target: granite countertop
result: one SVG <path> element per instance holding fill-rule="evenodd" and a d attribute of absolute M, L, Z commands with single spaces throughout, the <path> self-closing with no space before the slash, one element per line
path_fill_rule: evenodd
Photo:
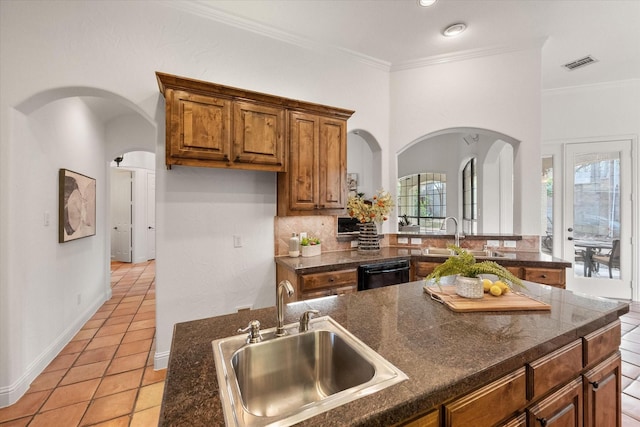
<path fill-rule="evenodd" d="M 397 259 L 417 259 L 423 261 L 443 262 L 449 256 L 441 255 L 424 255 L 420 248 L 409 248 L 383 247 L 378 254 L 363 254 L 354 249 L 345 251 L 325 252 L 318 256 L 293 258 L 286 256 L 275 257 L 275 262 L 288 268 L 300 274 L 312 273 L 329 269 L 342 269 L 355 268 L 359 265 Z M 519 266 L 561 268 L 568 268 L 573 265 L 569 262 L 542 253 L 522 252 L 499 252 L 505 256 L 488 258 L 506 266 Z"/>
<path fill-rule="evenodd" d="M 285 309 L 285 323 L 296 323 L 304 310 L 317 309 L 324 315 L 329 315 L 370 347 L 408 375 L 408 380 L 301 422 L 300 426 L 380 426 L 393 424 L 430 409 L 450 399 L 465 394 L 614 321 L 629 310 L 627 303 L 582 295 L 552 287 L 526 282 L 528 294 L 551 305 L 551 311 L 534 311 L 456 313 L 429 298 L 419 281 L 350 294 L 290 303 Z M 251 320 L 258 319 L 266 329 L 276 325 L 275 307 L 271 307 L 182 323 L 175 325 L 159 426 L 215 426 L 224 424 L 211 342 L 216 339 L 234 335 Z"/>

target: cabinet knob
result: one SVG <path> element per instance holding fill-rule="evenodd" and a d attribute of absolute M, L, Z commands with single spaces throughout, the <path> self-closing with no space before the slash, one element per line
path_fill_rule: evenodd
<path fill-rule="evenodd" d="M 594 390 L 597 390 L 599 386 L 599 383 L 597 381 L 594 381 L 590 382 L 590 383 Z"/>
<path fill-rule="evenodd" d="M 542 274 L 541 277 L 542 278 L 547 278 L 547 275 L 546 274 Z"/>
<path fill-rule="evenodd" d="M 547 420 L 544 418 L 537 418 L 537 420 L 540 424 L 543 427 L 547 426 Z"/>

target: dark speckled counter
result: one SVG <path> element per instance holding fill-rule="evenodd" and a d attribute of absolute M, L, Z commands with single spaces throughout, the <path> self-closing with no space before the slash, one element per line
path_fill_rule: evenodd
<path fill-rule="evenodd" d="M 415 259 L 423 261 L 431 261 L 444 262 L 448 257 L 444 255 L 424 255 L 419 248 L 414 249 L 390 247 L 383 247 L 378 254 L 363 254 L 355 250 L 346 251 L 324 252 L 318 256 L 303 258 L 304 257 L 291 258 L 286 256 L 276 257 L 275 262 L 299 274 L 304 274 L 322 271 L 347 269 L 356 267 L 359 265 L 397 259 Z M 503 256 L 490 258 L 486 258 L 497 262 L 505 266 L 516 266 L 550 268 L 571 268 L 571 263 L 542 253 L 520 252 L 502 252 Z"/>
<path fill-rule="evenodd" d="M 408 380 L 302 422 L 300 426 L 385 426 L 399 422 L 490 382 L 615 320 L 629 310 L 627 303 L 586 296 L 555 288 L 529 283 L 526 293 L 552 305 L 549 312 L 455 313 L 429 298 L 422 289 L 422 281 L 404 284 L 341 296 L 334 296 L 289 304 L 285 310 L 286 323 L 295 323 L 303 311 L 313 308 L 333 318 L 364 342 L 408 375 Z M 237 328 L 246 326 L 251 319 L 258 319 L 265 329 L 275 326 L 275 307 L 176 324 L 174 332 L 159 426 L 219 426 L 224 422 L 216 377 L 211 341 L 236 334 Z"/>

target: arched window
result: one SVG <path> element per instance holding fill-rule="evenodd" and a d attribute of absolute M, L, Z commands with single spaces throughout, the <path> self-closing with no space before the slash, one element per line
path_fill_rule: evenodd
<path fill-rule="evenodd" d="M 431 232 L 439 231 L 443 220 L 446 216 L 446 174 L 442 173 L 432 173 L 426 172 L 406 176 L 398 179 L 398 208 L 401 231 L 403 226 L 412 226 L 420 228 L 411 231 Z"/>
<path fill-rule="evenodd" d="M 462 228 L 465 233 L 477 233 L 477 221 L 478 217 L 477 210 L 477 187 L 476 158 L 472 158 L 465 166 L 462 173 L 463 206 L 463 221 Z"/>

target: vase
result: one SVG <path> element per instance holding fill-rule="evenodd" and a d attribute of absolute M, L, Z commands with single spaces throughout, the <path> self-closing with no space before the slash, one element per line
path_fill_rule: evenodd
<path fill-rule="evenodd" d="M 482 280 L 481 278 L 472 278 L 461 276 L 457 276 L 456 281 L 456 293 L 462 297 L 476 299 L 483 298 L 484 294 L 484 290 Z"/>
<path fill-rule="evenodd" d="M 358 251 L 364 253 L 375 253 L 380 251 L 379 236 L 377 232 L 377 225 L 373 222 L 369 222 L 365 223 L 359 223 Z"/>

